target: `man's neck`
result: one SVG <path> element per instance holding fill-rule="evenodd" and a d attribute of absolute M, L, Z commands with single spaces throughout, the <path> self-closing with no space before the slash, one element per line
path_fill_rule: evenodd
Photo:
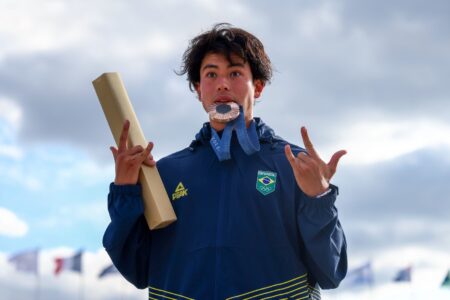
<path fill-rule="evenodd" d="M 228 123 L 223 123 L 215 121 L 210 120 L 210 126 L 217 132 L 223 131 L 227 124 Z M 245 121 L 246 123 L 246 128 L 249 128 L 250 124 L 253 119 L 250 119 Z"/>

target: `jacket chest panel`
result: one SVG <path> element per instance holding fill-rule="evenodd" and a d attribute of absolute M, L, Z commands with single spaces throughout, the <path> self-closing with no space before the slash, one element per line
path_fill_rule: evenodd
<path fill-rule="evenodd" d="M 228 161 L 219 163 L 215 162 L 209 165 L 207 161 L 197 166 L 193 172 L 182 171 L 173 176 L 168 184 L 169 191 L 178 219 L 175 226 L 180 235 L 189 235 L 189 248 L 195 249 L 212 246 L 239 247 L 261 247 L 268 239 L 275 247 L 286 243 L 289 228 L 293 228 L 295 220 L 295 208 L 291 182 L 283 177 L 285 172 L 274 163 L 258 160 L 253 157 L 254 161 L 244 157 L 248 160 Z"/>

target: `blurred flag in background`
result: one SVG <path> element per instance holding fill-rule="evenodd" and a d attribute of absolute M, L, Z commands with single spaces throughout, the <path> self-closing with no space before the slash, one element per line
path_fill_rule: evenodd
<path fill-rule="evenodd" d="M 11 263 L 15 265 L 16 270 L 20 271 L 33 273 L 37 275 L 38 273 L 38 255 L 39 249 L 34 249 L 36 250 L 31 250 L 20 252 L 11 256 L 8 260 Z"/>
<path fill-rule="evenodd" d="M 398 282 L 411 282 L 411 278 L 412 268 L 413 267 L 409 266 L 405 268 L 400 270 L 396 275 L 393 280 L 393 281 Z"/>
<path fill-rule="evenodd" d="M 112 264 L 111 265 L 105 268 L 99 273 L 98 278 L 101 278 L 108 275 L 117 274 L 119 273 L 116 267 Z"/>
<path fill-rule="evenodd" d="M 349 271 L 345 280 L 346 281 L 346 285 L 350 286 L 371 285 L 373 284 L 374 280 L 373 272 L 371 263 L 370 261 L 360 266 L 350 270 Z"/>
<path fill-rule="evenodd" d="M 449 270 L 445 278 L 444 277 L 444 281 L 442 283 L 442 287 L 450 287 L 450 270 Z"/>
<path fill-rule="evenodd" d="M 80 250 L 73 256 L 65 258 L 60 258 L 62 257 L 55 258 L 55 267 L 54 274 L 57 275 L 64 270 L 70 270 L 72 271 L 81 273 L 82 272 L 82 268 L 81 264 L 83 251 L 81 250 Z"/>

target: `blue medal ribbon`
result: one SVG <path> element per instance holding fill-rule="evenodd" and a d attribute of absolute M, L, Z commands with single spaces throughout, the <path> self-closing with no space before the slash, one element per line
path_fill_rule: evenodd
<path fill-rule="evenodd" d="M 243 109 L 240 105 L 240 112 L 239 116 L 235 120 L 228 122 L 223 131 L 221 139 L 215 129 L 211 127 L 211 138 L 210 143 L 219 160 L 222 161 L 231 159 L 230 148 L 231 139 L 233 130 L 235 130 L 237 134 L 238 141 L 241 147 L 246 154 L 250 155 L 260 150 L 260 145 L 259 140 L 257 134 L 256 125 L 253 119 L 251 122 L 249 128 L 246 128 L 245 120 L 243 110 Z"/>

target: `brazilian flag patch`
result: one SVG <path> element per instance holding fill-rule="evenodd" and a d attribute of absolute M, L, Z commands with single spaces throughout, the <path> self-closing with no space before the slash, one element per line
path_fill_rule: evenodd
<path fill-rule="evenodd" d="M 275 191 L 276 187 L 276 179 L 277 175 L 275 172 L 265 171 L 261 171 L 259 170 L 257 174 L 256 187 L 256 188 L 261 194 L 266 195 L 267 195 Z"/>

